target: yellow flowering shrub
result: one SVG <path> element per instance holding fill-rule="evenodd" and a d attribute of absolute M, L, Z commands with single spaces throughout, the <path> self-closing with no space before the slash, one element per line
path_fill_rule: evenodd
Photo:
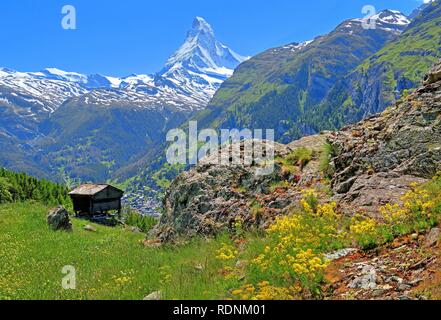
<path fill-rule="evenodd" d="M 243 275 L 237 268 L 229 266 L 224 266 L 222 270 L 221 269 L 221 273 L 225 279 L 226 280 L 239 280 Z"/>
<path fill-rule="evenodd" d="M 239 218 L 236 218 L 236 219 L 233 225 L 233 229 L 236 235 L 236 236 L 240 237 L 244 235 L 243 221 Z"/>
<path fill-rule="evenodd" d="M 266 281 L 262 281 L 256 286 L 249 284 L 243 286 L 239 289 L 233 290 L 231 294 L 235 299 L 240 300 L 294 300 L 297 288 L 290 288 L 278 287 L 270 285 L 270 283 Z"/>
<path fill-rule="evenodd" d="M 380 207 L 380 212 L 385 219 L 387 223 L 393 223 L 402 222 L 406 220 L 407 216 L 407 211 L 397 204 L 385 204 L 387 205 Z"/>
<path fill-rule="evenodd" d="M 317 209 L 318 203 L 317 195 L 314 189 L 304 189 L 306 190 L 302 190 L 303 197 L 300 201 L 302 208 L 306 213 L 310 214 L 314 213 Z"/>
<path fill-rule="evenodd" d="M 404 234 L 416 230 L 423 230 L 435 224 L 438 218 L 436 211 L 439 206 L 440 202 L 438 195 L 433 195 L 423 186 L 413 185 L 413 189 L 405 194 L 401 199 L 402 204 L 388 204 L 380 208 L 380 212 L 386 222 L 390 227 L 394 235 Z"/>
<path fill-rule="evenodd" d="M 357 218 L 352 219 L 353 223 L 352 225 L 351 223 L 350 230 L 353 235 L 358 236 L 369 234 L 375 234 L 376 230 L 377 224 L 376 220 L 372 218 L 366 218 L 362 220 L 357 220 Z"/>
<path fill-rule="evenodd" d="M 337 204 L 333 202 L 324 204 L 319 204 L 314 190 L 307 189 L 303 193 L 303 197 L 300 203 L 302 207 L 301 211 L 288 216 L 278 218 L 275 223 L 270 226 L 267 231 L 270 241 L 263 251 L 252 260 L 252 265 L 261 273 L 271 272 L 273 276 L 277 274 L 281 280 L 288 277 L 293 281 L 300 281 L 304 286 L 313 287 L 322 280 L 323 273 L 328 264 L 324 257 L 323 253 L 332 249 L 344 241 L 345 233 L 340 231 L 339 225 L 342 221 L 342 217 L 335 212 Z"/>
<path fill-rule="evenodd" d="M 217 259 L 226 261 L 235 259 L 238 254 L 238 251 L 234 246 L 225 244 L 226 243 L 222 243 L 221 249 L 217 250 L 217 255 L 216 257 Z"/>
<path fill-rule="evenodd" d="M 337 212 L 337 206 L 336 202 L 320 203 L 316 191 L 312 189 L 304 190 L 302 198 L 299 203 L 300 209 L 288 216 L 279 217 L 266 231 L 266 236 L 248 252 L 246 270 L 242 269 L 239 275 L 237 266 L 233 267 L 238 254 L 234 247 L 225 245 L 218 251 L 218 258 L 227 262 L 230 266 L 226 273 L 229 278 L 236 280 L 245 278 L 242 272 L 246 271 L 245 277 L 253 284 L 245 285 L 231 292 L 232 298 L 243 300 L 281 300 L 298 298 L 303 289 L 308 294 L 320 295 L 319 286 L 323 279 L 323 274 L 329 263 L 325 258 L 324 254 L 337 249 L 354 245 L 358 245 L 365 249 L 370 249 L 393 239 L 396 235 L 407 234 L 413 230 L 426 229 L 436 223 L 441 215 L 441 175 L 432 182 L 421 186 L 414 185 L 412 190 L 403 196 L 400 204 L 387 204 L 380 209 L 383 219 L 376 219 L 356 214 L 352 219 L 343 216 Z M 292 286 L 297 283 L 297 287 Z"/>
<path fill-rule="evenodd" d="M 349 228 L 351 237 L 361 246 L 365 249 L 370 249 L 374 247 L 378 244 L 379 240 L 379 224 L 375 219 L 371 218 L 365 218 L 359 215 L 357 215 L 351 220 L 351 224 Z"/>

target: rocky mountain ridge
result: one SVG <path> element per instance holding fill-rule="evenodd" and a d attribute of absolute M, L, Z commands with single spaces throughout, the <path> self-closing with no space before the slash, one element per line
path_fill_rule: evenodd
<path fill-rule="evenodd" d="M 332 152 L 326 153 L 333 171 L 330 185 L 332 189 L 333 197 L 341 210 L 351 215 L 361 213 L 378 216 L 379 207 L 391 203 L 396 203 L 411 187 L 414 183 L 423 183 L 432 177 L 441 170 L 441 61 L 427 74 L 425 85 L 383 113 L 334 133 L 327 132 L 317 136 L 307 137 L 287 145 L 275 144 L 275 171 L 269 176 L 255 176 L 255 164 L 250 166 L 238 165 L 217 165 L 202 163 L 177 178 L 168 190 L 164 202 L 164 213 L 154 235 L 162 241 L 169 241 L 181 236 L 190 236 L 198 234 L 210 235 L 222 232 L 232 227 L 236 221 L 240 220 L 244 227 L 264 228 L 278 216 L 285 214 L 297 206 L 305 188 L 326 189 L 325 174 L 319 164 L 324 145 L 328 142 L 332 148 Z M 298 149 L 311 150 L 306 165 L 300 165 L 300 156 L 295 156 Z"/>
<path fill-rule="evenodd" d="M 401 99 L 398 103 L 379 115 L 370 118 L 356 125 L 345 127 L 330 139 L 338 155 L 334 160 L 336 171 L 333 181 L 333 189 L 343 205 L 350 204 L 351 208 L 360 208 L 375 213 L 379 206 L 388 203 L 397 201 L 411 183 L 422 183 L 425 179 L 429 179 L 441 170 L 441 64 L 439 63 L 426 75 L 424 85 L 417 89 L 415 93 Z"/>

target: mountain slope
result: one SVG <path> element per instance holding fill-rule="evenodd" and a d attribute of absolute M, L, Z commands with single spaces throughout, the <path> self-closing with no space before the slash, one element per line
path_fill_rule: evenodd
<path fill-rule="evenodd" d="M 422 7 L 420 15 L 415 18 L 404 33 L 394 41 L 389 43 L 383 48 L 360 64 L 354 71 L 345 78 L 338 82 L 329 95 L 328 99 L 315 114 L 309 114 L 304 118 L 312 118 L 319 123 L 321 128 L 332 127 L 340 127 L 345 124 L 355 122 L 368 116 L 382 111 L 403 95 L 407 95 L 407 90 L 418 87 L 426 70 L 441 57 L 441 3 L 437 1 Z"/>
<path fill-rule="evenodd" d="M 405 16 L 394 11 L 388 10 L 379 14 L 375 31 L 363 28 L 361 19 L 353 19 L 344 22 L 329 34 L 315 39 L 314 41 L 301 44 L 293 44 L 267 51 L 253 58 L 239 66 L 234 75 L 223 84 L 210 103 L 208 108 L 196 116 L 202 127 L 255 128 L 276 128 L 276 140 L 281 141 L 288 141 L 296 137 L 317 132 L 317 128 L 313 125 L 300 121 L 302 115 L 320 104 L 337 81 L 345 76 L 365 59 L 380 49 L 404 30 L 409 22 Z"/>

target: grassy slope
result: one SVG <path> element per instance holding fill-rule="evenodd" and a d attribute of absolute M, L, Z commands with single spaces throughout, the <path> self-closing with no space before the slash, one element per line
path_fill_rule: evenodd
<path fill-rule="evenodd" d="M 51 232 L 45 223 L 46 207 L 33 202 L 4 205 L 0 206 L 0 299 L 141 299 L 153 291 L 162 290 L 165 299 L 221 299 L 226 297 L 245 300 L 252 299 L 305 299 L 323 298 L 323 274 L 330 263 L 324 259 L 323 254 L 337 249 L 355 245 L 365 249 L 371 249 L 392 242 L 394 238 L 415 233 L 424 234 L 427 230 L 439 223 L 441 214 L 441 175 L 431 182 L 416 188 L 403 198 L 405 205 L 389 206 L 380 209 L 386 222 L 378 222 L 373 219 L 357 215 L 351 219 L 335 211 L 336 203 L 318 203 L 327 191 L 322 189 L 320 198 L 315 190 L 304 190 L 299 209 L 294 209 L 291 215 L 278 220 L 263 234 L 251 234 L 242 230 L 240 221 L 236 222 L 233 240 L 226 236 L 214 240 L 202 239 L 177 247 L 146 248 L 140 243 L 145 237 L 141 234 L 135 234 L 121 228 L 110 228 L 95 225 L 97 232 L 86 232 L 82 228 L 87 222 L 74 219 L 74 233 Z M 77 271 L 77 290 L 64 291 L 61 286 L 62 277 L 61 270 L 66 265 L 73 265 Z"/>
<path fill-rule="evenodd" d="M 223 298 L 229 287 L 236 285 L 226 280 L 217 272 L 220 268 L 219 261 L 214 258 L 219 245 L 218 241 L 196 241 L 180 248 L 146 248 L 139 242 L 145 237 L 141 234 L 135 234 L 120 228 L 114 229 L 95 225 L 99 232 L 91 233 L 82 229 L 86 222 L 74 219 L 74 233 L 50 232 L 45 221 L 47 207 L 34 203 L 0 205 L 0 299 L 141 299 L 153 291 L 162 290 L 168 299 L 212 299 Z M 61 286 L 62 275 L 61 270 L 64 265 L 76 266 L 77 273 L 77 290 L 63 290 Z M 161 280 L 165 278 L 165 274 L 173 274 L 168 285 L 161 284 Z M 194 267 L 199 264 L 205 267 L 202 272 Z"/>
<path fill-rule="evenodd" d="M 428 70 L 439 58 L 441 54 L 439 47 L 441 39 L 440 27 L 441 21 L 441 6 L 439 1 L 426 8 L 424 15 L 418 17 L 400 37 L 397 41 L 392 42 L 387 45 L 372 57 L 366 60 L 356 71 L 364 71 L 382 65 L 387 75 L 385 78 L 391 80 L 391 92 L 396 89 L 397 84 L 396 82 L 397 78 L 402 77 L 418 85 Z"/>

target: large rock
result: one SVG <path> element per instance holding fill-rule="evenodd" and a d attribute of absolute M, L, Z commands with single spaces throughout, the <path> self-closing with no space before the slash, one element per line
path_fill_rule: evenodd
<path fill-rule="evenodd" d="M 56 208 L 51 210 L 48 214 L 47 218 L 47 222 L 49 226 L 52 230 L 59 231 L 57 230 L 68 231 L 72 231 L 72 225 L 68 212 L 64 207 L 60 206 Z"/>
<path fill-rule="evenodd" d="M 441 238 L 441 229 L 439 228 L 433 228 L 428 234 L 424 244 L 425 246 L 425 247 L 429 248 L 434 246 L 438 244 Z"/>
<path fill-rule="evenodd" d="M 362 174 L 355 178 L 347 192 L 335 195 L 334 198 L 339 204 L 340 208 L 344 212 L 351 214 L 355 212 L 362 213 L 367 213 L 375 217 L 380 217 L 378 208 L 389 203 L 399 203 L 404 194 L 411 189 L 412 184 L 416 183 L 419 184 L 426 182 L 426 179 L 410 175 L 401 175 L 391 172 L 382 172 L 371 174 Z"/>
<path fill-rule="evenodd" d="M 263 229 L 279 215 L 287 211 L 290 205 L 297 204 L 302 195 L 300 190 L 273 190 L 272 186 L 277 182 L 288 181 L 299 186 L 308 184 L 315 179 L 320 179 L 318 160 L 312 161 L 305 166 L 300 177 L 286 176 L 277 162 L 274 167 L 274 171 L 266 175 L 259 175 L 257 171 L 259 165 L 254 162 L 250 165 L 236 164 L 229 164 L 225 165 L 213 164 L 213 159 L 219 155 L 224 149 L 220 149 L 218 153 L 204 159 L 194 168 L 182 174 L 175 180 L 167 191 L 164 202 L 164 212 L 158 225 L 151 234 L 165 243 L 180 236 L 191 237 L 197 235 L 212 235 L 229 230 L 233 230 L 236 221 L 240 220 L 245 228 L 254 227 Z M 294 150 L 306 146 L 311 150 L 320 151 L 328 136 L 324 134 L 305 138 L 291 145 L 274 144 L 274 151 L 275 157 L 284 157 Z M 258 199 L 260 207 L 252 209 Z M 243 153 L 243 143 L 240 143 L 241 153 Z M 262 143 L 260 140 L 254 143 Z M 263 145 L 267 145 L 264 140 Z"/>
<path fill-rule="evenodd" d="M 436 82 L 441 81 L 441 60 L 426 76 L 424 80 L 424 85 L 428 85 Z"/>
<path fill-rule="evenodd" d="M 346 127 L 334 134 L 330 140 L 337 154 L 333 162 L 335 166 L 335 174 L 332 182 L 333 190 L 337 194 L 336 199 L 351 210 L 362 208 L 369 213 L 376 214 L 379 206 L 389 202 L 396 202 L 408 189 L 413 182 L 421 183 L 434 176 L 441 168 L 441 79 L 436 77 L 441 67 L 441 61 L 427 76 L 438 81 L 428 83 L 381 114 L 370 118 L 357 124 Z"/>

